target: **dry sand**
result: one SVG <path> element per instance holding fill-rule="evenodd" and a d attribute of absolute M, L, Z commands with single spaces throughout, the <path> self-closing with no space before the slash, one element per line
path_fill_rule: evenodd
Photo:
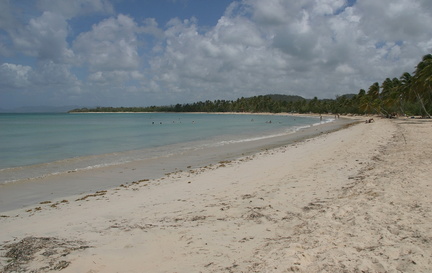
<path fill-rule="evenodd" d="M 158 180 L 141 181 L 91 195 L 69 197 L 29 208 L 2 213 L 0 220 L 0 272 L 24 270 L 38 272 L 60 271 L 65 272 L 432 272 L 432 137 L 432 121 L 403 119 L 397 120 L 375 119 L 376 123 L 366 124 L 362 123 L 328 134 L 240 159 L 203 168 L 174 173 Z"/>

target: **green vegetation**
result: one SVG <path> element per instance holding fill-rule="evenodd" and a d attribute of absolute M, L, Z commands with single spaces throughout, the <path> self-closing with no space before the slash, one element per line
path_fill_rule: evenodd
<path fill-rule="evenodd" d="M 263 112 L 278 113 L 282 112 L 313 113 L 322 113 L 343 114 L 347 113 L 356 114 L 378 114 L 384 116 L 390 117 L 394 115 L 417 115 L 431 118 L 432 108 L 432 55 L 429 54 L 424 56 L 421 62 L 417 65 L 415 70 L 412 75 L 407 72 L 403 73 L 399 78 L 385 79 L 381 85 L 377 82 L 373 83 L 366 92 L 363 88 L 356 94 L 349 94 L 341 96 L 337 96 L 336 99 L 319 99 L 316 97 L 312 99 L 306 99 L 299 96 L 274 95 L 256 96 L 248 98 L 243 97 L 234 101 L 222 100 L 199 102 L 166 106 L 134 107 L 104 107 L 75 109 L 69 112 Z"/>

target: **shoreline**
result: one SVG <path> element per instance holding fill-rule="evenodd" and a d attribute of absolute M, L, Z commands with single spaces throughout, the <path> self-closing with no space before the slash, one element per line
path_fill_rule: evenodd
<path fill-rule="evenodd" d="M 211 114 L 218 115 L 257 115 L 280 116 L 288 116 L 311 117 L 319 117 L 320 114 L 314 113 L 293 113 L 281 112 L 277 113 L 267 112 L 67 112 L 64 114 L 124 114 L 122 113 L 129 114 L 155 114 L 159 113 L 178 114 L 206 114 L 213 115 Z M 321 114 L 323 116 L 329 117 L 333 117 L 338 114 Z M 361 115 L 352 117 L 362 117 Z M 347 116 L 341 116 L 344 117 L 349 117 Z"/>
<path fill-rule="evenodd" d="M 138 181 L 106 191 L 84 196 L 80 195 L 53 202 L 1 213 L 0 250 L 0 266 L 6 273 L 25 269 L 41 269 L 66 272 L 306 272 L 430 272 L 432 268 L 432 205 L 430 201 L 432 191 L 430 163 L 432 123 L 427 120 L 389 120 L 377 118 L 374 123 L 360 123 L 333 132 L 233 160 L 210 166 L 176 172 L 154 181 Z M 14 264 L 7 263 L 6 251 L 25 248 L 32 256 L 17 255 Z"/>
<path fill-rule="evenodd" d="M 348 124 L 356 122 L 351 119 L 339 119 L 332 122 L 312 126 L 281 136 L 240 143 L 227 144 L 220 147 L 209 147 L 200 150 L 183 152 L 172 156 L 153 159 L 149 158 L 126 163 L 53 175 L 34 179 L 8 183 L 0 185 L 0 212 L 31 206 L 38 203 L 66 197 L 72 195 L 89 193 L 114 188 L 122 184 L 144 179 L 160 179 L 166 174 L 188 169 L 198 168 L 217 163 L 220 161 L 233 160 L 240 157 L 251 155 L 259 151 L 289 144 L 339 129 Z"/>

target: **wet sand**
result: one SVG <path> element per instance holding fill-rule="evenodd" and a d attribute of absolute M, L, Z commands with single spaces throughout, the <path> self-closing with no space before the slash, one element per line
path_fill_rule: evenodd
<path fill-rule="evenodd" d="M 361 123 L 330 133 L 324 133 L 312 138 L 204 167 L 191 168 L 152 180 L 140 180 L 113 189 L 92 194 L 74 196 L 26 208 L 0 213 L 0 227 L 1 256 L 16 254 L 14 264 L 7 263 L 7 258 L 0 259 L 4 271 L 22 268 L 51 270 L 65 272 L 432 272 L 432 202 L 431 162 L 432 146 L 432 122 L 428 120 L 391 120 L 374 118 L 376 122 L 368 124 Z M 28 252 L 18 252 L 24 248 Z"/>

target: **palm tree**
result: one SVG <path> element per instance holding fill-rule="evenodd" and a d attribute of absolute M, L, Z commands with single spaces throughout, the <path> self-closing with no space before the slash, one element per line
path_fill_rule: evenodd
<path fill-rule="evenodd" d="M 432 55 L 429 54 L 424 56 L 421 62 L 417 65 L 416 69 L 413 83 L 412 87 L 412 91 L 415 95 L 421 106 L 426 115 L 430 118 L 431 116 L 426 108 L 426 104 L 430 107 L 432 102 L 431 98 L 432 90 Z"/>
<path fill-rule="evenodd" d="M 378 82 L 374 82 L 369 88 L 365 96 L 364 96 L 360 99 L 361 107 L 361 108 L 365 110 L 365 112 L 369 113 L 372 111 L 378 114 L 382 114 L 381 109 L 380 91 L 380 87 Z"/>
<path fill-rule="evenodd" d="M 372 113 L 372 110 L 374 110 L 374 106 L 373 105 L 374 99 L 372 95 L 368 94 L 367 94 L 363 92 L 365 94 L 361 96 L 359 96 L 359 107 L 361 111 L 362 111 L 366 114 Z M 363 89 L 359 91 L 364 91 Z"/>
<path fill-rule="evenodd" d="M 397 89 L 400 94 L 401 101 L 406 103 L 409 102 L 416 102 L 417 98 L 412 90 L 413 78 L 411 74 L 407 72 L 405 72 L 400 76 L 399 81 L 400 83 Z M 401 112 L 404 112 L 403 108 Z"/>
<path fill-rule="evenodd" d="M 401 93 L 400 86 L 402 85 L 400 80 L 396 77 L 392 79 L 392 83 L 393 87 L 392 89 L 392 93 L 391 97 L 392 97 L 394 101 L 394 105 L 397 107 L 394 109 L 398 109 L 401 114 L 405 114 L 404 112 L 403 105 L 404 101 L 403 98 L 403 94 Z"/>
<path fill-rule="evenodd" d="M 382 99 L 382 104 L 387 113 L 394 113 L 400 111 L 398 112 L 404 113 L 403 109 L 402 108 L 402 104 L 403 100 L 401 90 L 401 81 L 397 78 L 392 78 L 394 79 L 387 78 L 382 84 L 382 91 L 380 95 L 381 101 Z"/>
<path fill-rule="evenodd" d="M 386 78 L 384 82 L 383 82 L 381 86 L 382 90 L 380 97 L 383 108 L 382 108 L 387 114 L 392 111 L 393 106 L 396 102 L 395 98 L 393 81 L 389 78 Z"/>
<path fill-rule="evenodd" d="M 379 95 L 380 87 L 378 82 L 376 82 L 370 86 L 368 91 L 367 94 L 369 96 L 371 96 L 371 99 L 374 100 L 379 98 Z"/>

